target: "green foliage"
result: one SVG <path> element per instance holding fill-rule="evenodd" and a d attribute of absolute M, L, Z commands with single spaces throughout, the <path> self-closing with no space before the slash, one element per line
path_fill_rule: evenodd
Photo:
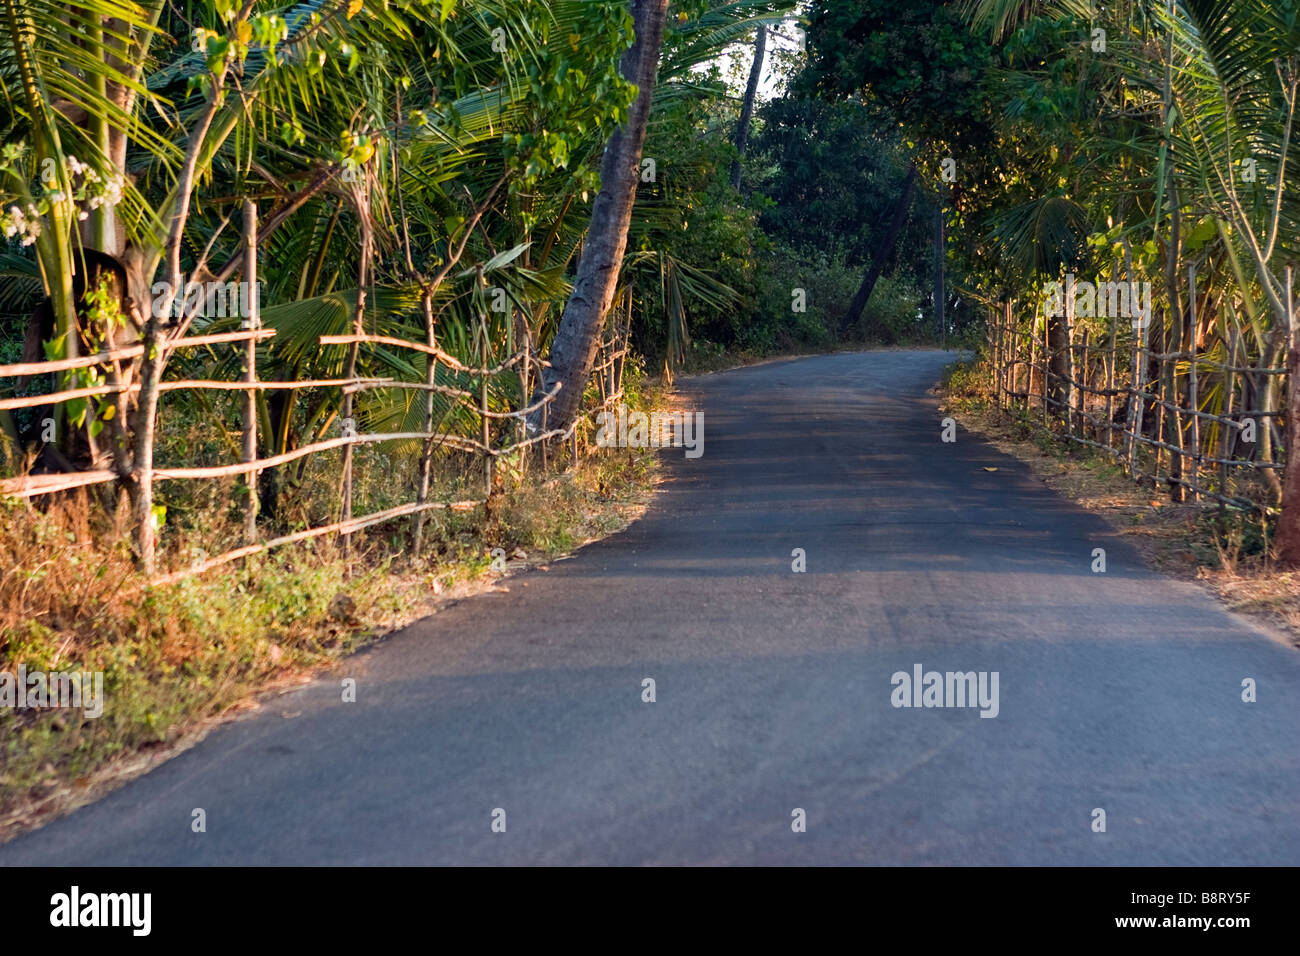
<path fill-rule="evenodd" d="M 842 319 L 862 280 L 861 267 L 847 263 L 843 248 L 798 249 L 778 246 L 760 258 L 757 273 L 757 305 L 751 320 L 737 332 L 736 345 L 744 351 L 760 354 L 825 348 L 843 342 L 874 344 L 909 344 L 929 340 L 931 332 L 923 322 L 921 304 L 923 297 L 912 279 L 904 273 L 881 277 L 857 329 L 842 329 Z M 794 311 L 793 290 L 802 289 L 806 311 Z"/>
<path fill-rule="evenodd" d="M 763 208 L 760 221 L 765 232 L 776 241 L 799 248 L 811 248 L 825 243 L 828 236 L 841 244 L 848 262 L 864 265 L 870 262 L 885 231 L 887 215 L 897 197 L 910 160 L 895 131 L 859 103 L 782 97 L 765 104 L 759 114 L 760 129 L 752 141 L 751 182 L 771 202 Z M 927 245 L 929 222 L 922 203 L 916 203 L 893 251 L 896 263 L 916 275 L 928 275 L 931 259 Z"/>
<path fill-rule="evenodd" d="M 994 57 L 990 44 L 969 32 L 960 3 L 937 0 L 814 0 L 808 16 L 809 61 L 797 85 L 806 92 L 832 97 L 862 94 L 865 100 L 921 139 L 971 150 L 990 140 L 991 102 L 986 78 Z"/>

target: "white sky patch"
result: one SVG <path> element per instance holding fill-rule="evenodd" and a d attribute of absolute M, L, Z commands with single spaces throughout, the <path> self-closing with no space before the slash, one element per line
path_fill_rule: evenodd
<path fill-rule="evenodd" d="M 765 59 L 757 94 L 758 103 L 765 102 L 777 96 L 792 73 L 795 62 L 789 54 L 798 52 L 797 30 L 793 22 L 787 21 L 775 27 L 769 27 Z M 738 99 L 743 96 L 753 57 L 752 34 L 750 41 L 743 44 L 734 44 L 726 48 L 719 59 L 723 77 L 727 81 L 731 94 Z M 696 68 L 701 74 L 707 70 L 708 63 Z"/>

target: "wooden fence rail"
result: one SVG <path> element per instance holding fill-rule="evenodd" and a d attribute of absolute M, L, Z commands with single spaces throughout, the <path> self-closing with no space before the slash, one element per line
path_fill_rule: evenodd
<path fill-rule="evenodd" d="M 1073 329 L 1068 319 L 1064 322 L 1067 345 L 1054 345 L 1042 312 L 1017 320 L 1012 302 L 1003 302 L 988 321 L 987 360 L 998 409 L 1018 408 L 1067 440 L 1100 450 L 1116 460 L 1132 478 L 1167 485 L 1174 501 L 1209 499 L 1221 505 L 1264 512 L 1277 507 L 1279 484 L 1275 473 L 1285 468 L 1279 421 L 1284 416 L 1273 396 L 1285 394 L 1285 368 L 1242 364 L 1237 336 L 1216 358 L 1206 351 L 1152 349 L 1145 326 L 1119 336 L 1124 319 L 1101 320 L 1110 326 L 1092 340 L 1088 328 Z M 1197 328 L 1193 306 L 1190 329 Z"/>
<path fill-rule="evenodd" d="M 249 475 L 311 455 L 346 446 L 417 439 L 481 457 L 486 461 L 509 455 L 551 439 L 568 439 L 578 423 L 577 419 L 565 429 L 552 429 L 500 445 L 448 432 L 396 432 L 358 433 L 317 441 L 277 455 L 259 458 L 245 452 L 243 460 L 231 464 L 195 467 L 153 467 L 154 480 L 197 480 Z M 257 391 L 314 387 L 365 388 L 408 388 L 435 391 L 456 399 L 491 422 L 522 419 L 554 399 L 559 386 L 509 412 L 483 408 L 474 392 L 445 386 L 371 378 L 356 378 L 286 382 L 243 379 L 239 381 L 179 380 L 163 383 L 162 390 L 173 391 L 185 388 L 232 390 L 253 394 Z M 484 502 L 480 499 L 445 502 L 414 501 L 368 515 L 354 517 L 262 541 L 249 541 L 243 546 L 203 560 L 189 568 L 157 576 L 153 583 L 168 583 L 274 547 L 332 533 L 346 535 L 380 522 L 435 509 L 464 510 Z M 27 498 L 118 480 L 121 476 L 109 468 L 67 473 L 27 475 L 0 480 L 0 495 Z M 99 389 L 75 389 L 52 393 L 0 403 L 0 408 L 55 404 L 88 394 L 119 393 L 130 390 L 119 386 Z M 628 353 L 625 345 L 616 352 L 602 346 L 605 356 L 593 371 L 608 402 L 622 397 L 621 376 L 614 391 L 607 390 L 610 380 L 606 374 Z M 521 358 L 517 355 L 506 361 L 480 368 L 457 362 L 455 368 L 484 379 L 511 369 Z M 271 329 L 254 334 L 233 334 L 222 341 L 238 344 L 266 338 Z M 384 337 L 382 345 L 412 347 L 414 351 L 443 355 L 418 344 Z M 322 344 L 340 344 L 330 340 L 344 337 L 322 336 Z M 255 501 L 245 509 L 255 517 Z M 38 374 L 24 366 L 20 374 Z M 255 416 L 255 410 L 246 407 L 244 414 Z M 249 530 L 255 538 L 256 526 L 250 522 Z M 534 357 L 533 368 L 544 366 Z M 52 362 L 61 371 L 66 366 Z"/>
<path fill-rule="evenodd" d="M 493 493 L 493 463 L 540 444 L 553 440 L 573 440 L 576 456 L 578 417 L 565 428 L 544 428 L 529 435 L 523 420 L 555 399 L 559 385 L 537 396 L 533 385 L 547 365 L 534 354 L 530 342 L 498 362 L 489 353 L 486 319 L 480 330 L 479 365 L 471 365 L 439 348 L 430 330 L 426 343 L 364 333 L 319 336 L 320 346 L 387 346 L 430 356 L 424 382 L 349 375 L 339 378 L 293 381 L 258 380 L 256 345 L 275 336 L 275 330 L 261 328 L 254 295 L 250 313 L 238 332 L 186 336 L 157 343 L 165 350 L 227 344 L 239 350 L 242 361 L 238 380 L 174 379 L 157 383 L 157 391 L 204 390 L 243 392 L 239 422 L 240 461 L 208 466 L 166 467 L 149 460 L 143 470 L 149 482 L 245 478 L 243 545 L 217 555 L 206 556 L 189 567 L 152 576 L 152 584 L 165 584 L 290 543 L 332 534 L 343 538 L 372 525 L 408 516 L 417 517 L 416 548 L 424 515 L 435 510 L 466 510 L 480 505 Z M 259 538 L 257 476 L 264 470 L 329 450 L 397 441 L 423 442 L 420 479 L 413 500 L 365 515 L 351 515 L 352 454 L 344 453 L 339 520 L 270 538 Z M 344 397 L 374 389 L 417 390 L 429 396 L 423 431 L 356 433 L 345 423 L 343 435 L 318 440 L 276 455 L 257 457 L 257 395 L 260 391 L 337 387 Z M 480 458 L 484 466 L 484 496 L 466 500 L 430 501 L 429 462 L 433 450 L 440 447 Z M 25 499 L 122 480 L 139 480 L 139 464 L 128 474 L 108 467 L 53 474 L 27 474 L 0 480 L 0 495 Z M 600 357 L 592 373 L 604 408 L 621 399 L 623 362 L 628 353 L 628 326 L 613 315 L 600 344 Z M 0 377 L 31 377 L 139 359 L 147 353 L 144 344 L 128 344 L 83 357 L 0 366 Z M 101 385 L 0 399 L 0 410 L 59 405 L 76 399 L 140 393 L 142 384 L 128 379 Z M 478 417 L 478 427 L 460 434 L 436 429 L 432 396 L 438 394 L 451 400 L 450 412 L 460 408 Z M 488 382 L 501 375 L 513 376 L 522 396 L 519 409 L 490 408 Z M 255 282 L 257 257 L 255 209 L 245 209 L 246 281 Z M 434 382 L 434 364 L 473 381 L 465 389 Z"/>

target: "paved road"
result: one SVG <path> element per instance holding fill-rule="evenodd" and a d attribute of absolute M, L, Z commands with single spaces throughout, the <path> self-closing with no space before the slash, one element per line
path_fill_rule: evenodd
<path fill-rule="evenodd" d="M 1017 463 L 964 433 L 945 445 L 930 388 L 951 356 L 936 352 L 885 352 L 800 359 L 686 381 L 705 414 L 705 454 L 696 460 L 670 453 L 670 476 L 641 522 L 561 563 L 439 612 L 346 663 L 342 672 L 280 698 L 93 806 L 0 848 L 0 864 L 744 863 L 989 864 L 1297 864 L 1300 854 L 1300 655 L 1222 611 L 1197 589 L 1144 571 L 1132 550 L 1092 516 L 1053 495 Z M 892 674 L 922 671 L 998 673 L 998 716 L 987 719 L 972 707 L 893 707 Z M 342 704 L 339 680 L 357 679 L 358 702 Z M 1241 702 L 1242 679 L 1258 681 L 1258 703 Z M 207 833 L 191 833 L 191 810 L 206 809 Z M 1090 571 L 1095 547 L 1106 548 L 1107 573 Z M 805 549 L 807 572 L 792 572 L 792 549 Z M 506 833 L 491 832 L 493 809 L 505 809 Z M 1106 810 L 1106 833 L 1092 832 L 1094 807 Z M 792 832 L 793 809 L 806 811 L 806 833 Z M 656 702 L 642 702 L 645 677 L 655 679 Z"/>

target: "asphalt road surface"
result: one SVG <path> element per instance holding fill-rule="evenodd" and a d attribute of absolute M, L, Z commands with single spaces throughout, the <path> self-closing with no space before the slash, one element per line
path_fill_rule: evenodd
<path fill-rule="evenodd" d="M 1008 458 L 959 429 L 955 443 L 943 443 L 936 401 L 927 392 L 952 356 L 941 352 L 875 352 L 784 361 L 685 381 L 684 389 L 704 412 L 704 455 L 666 451 L 669 475 L 648 512 L 627 531 L 442 611 L 346 662 L 320 681 L 267 701 L 260 709 L 101 801 L 0 848 L 0 864 L 1294 864 L 1300 862 L 1300 656 L 1192 587 L 1146 571 L 1126 542 Z M 893 706 L 925 699 L 893 681 L 896 673 L 998 673 L 996 706 Z M 356 703 L 343 703 L 342 678 L 358 682 Z M 930 701 L 958 704 L 945 679 Z M 1242 702 L 1242 680 L 1257 681 L 1257 702 Z M 1105 548 L 1106 573 L 1092 572 L 1094 548 Z M 206 811 L 206 833 L 191 830 L 194 808 Z M 643 680 L 654 679 L 655 702 L 643 702 Z M 791 570 L 803 548 L 806 572 Z"/>

